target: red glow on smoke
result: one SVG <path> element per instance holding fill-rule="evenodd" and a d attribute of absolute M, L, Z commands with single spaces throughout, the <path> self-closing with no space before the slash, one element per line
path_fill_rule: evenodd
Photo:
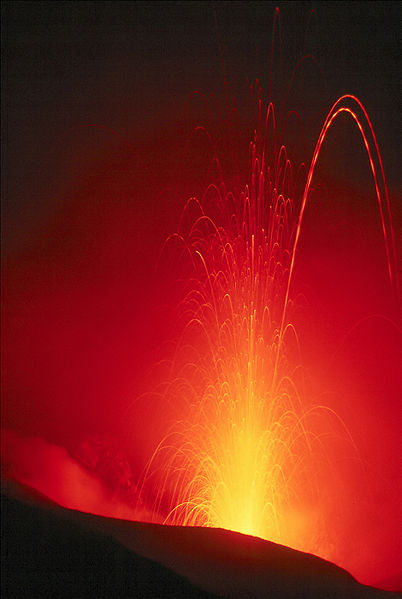
<path fill-rule="evenodd" d="M 358 98 L 345 94 L 329 109 L 311 155 L 303 156 L 304 164 L 292 160 L 292 146 L 281 137 L 301 117 L 263 104 L 257 85 L 253 90 L 257 116 L 246 168 L 244 140 L 236 129 L 239 121 L 230 117 L 217 133 L 200 126 L 191 133 L 188 152 L 176 151 L 174 132 L 134 148 L 102 127 L 75 129 L 60 146 L 74 175 L 68 189 L 57 190 L 66 200 L 35 241 L 5 263 L 3 345 L 4 424 L 11 431 L 4 434 L 5 473 L 42 491 L 63 506 L 115 517 L 222 527 L 259 536 L 326 557 L 349 570 L 362 582 L 375 583 L 397 573 L 401 556 L 395 531 L 399 507 L 397 460 L 400 377 L 398 358 L 400 343 L 397 255 L 390 203 L 380 151 L 369 116 Z M 372 194 L 334 180 L 319 163 L 332 161 L 325 152 L 340 123 L 364 150 L 366 178 L 372 180 Z M 170 172 L 175 163 L 186 172 L 177 191 Z M 181 212 L 178 234 L 170 236 Z M 213 101 L 205 101 L 206 111 L 214 112 Z M 334 141 L 328 153 L 339 151 Z M 163 240 L 167 240 L 155 270 Z"/>

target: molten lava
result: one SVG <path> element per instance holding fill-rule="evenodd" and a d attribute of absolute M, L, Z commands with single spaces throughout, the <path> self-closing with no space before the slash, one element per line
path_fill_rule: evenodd
<path fill-rule="evenodd" d="M 192 198 L 187 202 L 182 218 L 182 229 L 167 240 L 176 259 L 187 264 L 184 297 L 181 304 L 182 332 L 171 367 L 171 376 L 162 392 L 163 401 L 181 406 L 183 414 L 155 451 L 143 481 L 143 495 L 147 496 L 147 482 L 155 476 L 159 486 L 155 507 L 157 512 L 166 511 L 165 523 L 220 527 L 253 535 L 334 558 L 327 530 L 331 525 L 320 516 L 310 517 L 314 505 L 321 504 L 324 490 L 328 488 L 328 472 L 337 477 L 332 444 L 337 443 L 337 452 L 358 456 L 352 438 L 336 413 L 328 407 L 312 404 L 307 394 L 297 332 L 291 314 L 297 307 L 297 290 L 291 284 L 304 213 L 312 185 L 315 167 L 328 130 L 338 115 L 345 113 L 351 116 L 358 128 L 368 155 L 379 207 L 391 283 L 397 296 L 396 258 L 389 202 L 381 160 L 373 129 L 363 105 L 356 97 L 346 95 L 337 100 L 329 112 L 318 139 L 309 168 L 292 164 L 277 132 L 282 124 L 276 125 L 274 107 L 270 103 L 263 121 L 260 101 L 259 128 L 250 147 L 250 170 L 247 184 L 239 195 L 226 191 L 222 180 L 209 186 L 202 201 Z M 218 208 L 212 217 L 203 206 L 211 204 Z"/>

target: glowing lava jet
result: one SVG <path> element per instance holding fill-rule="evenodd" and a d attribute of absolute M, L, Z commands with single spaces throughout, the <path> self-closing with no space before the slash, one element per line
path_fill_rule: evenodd
<path fill-rule="evenodd" d="M 179 231 L 167 241 L 176 257 L 186 264 L 186 293 L 181 305 L 182 333 L 171 368 L 171 377 L 162 392 L 164 401 L 181 406 L 183 418 L 174 424 L 153 455 L 143 481 L 144 497 L 152 479 L 159 485 L 154 512 L 165 512 L 165 523 L 220 527 L 261 537 L 330 557 L 332 553 L 324 532 L 329 525 L 320 515 L 311 516 L 330 477 L 337 475 L 332 467 L 331 438 L 352 453 L 353 443 L 339 418 L 328 407 L 311 405 L 307 397 L 297 333 L 292 323 L 292 313 L 297 302 L 292 280 L 304 213 L 321 147 L 332 123 L 342 112 L 351 116 L 357 126 L 368 154 L 379 206 L 388 261 L 389 277 L 397 295 L 396 260 L 389 203 L 381 160 L 374 132 L 364 107 L 356 97 L 345 94 L 333 105 L 323 125 L 309 167 L 291 164 L 287 151 L 278 135 L 283 123 L 276 124 L 274 106 L 269 104 L 264 121 L 261 100 L 258 105 L 259 122 L 250 150 L 249 177 L 243 191 L 237 195 L 227 191 L 222 180 L 209 186 L 201 202 L 193 197 L 187 202 Z M 214 205 L 213 217 L 206 208 Z"/>

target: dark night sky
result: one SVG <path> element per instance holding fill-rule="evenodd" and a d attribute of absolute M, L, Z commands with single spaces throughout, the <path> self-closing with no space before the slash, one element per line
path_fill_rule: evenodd
<path fill-rule="evenodd" d="M 192 194 L 201 194 L 207 183 L 204 160 L 185 153 L 193 126 L 204 123 L 217 137 L 224 128 L 220 120 L 225 100 L 221 59 L 246 132 L 243 138 L 246 153 L 252 129 L 247 100 L 247 82 L 259 78 L 266 99 L 268 64 L 275 4 L 270 2 L 9 2 L 3 3 L 3 133 L 3 257 L 6 269 L 7 297 L 17 312 L 9 316 L 12 362 L 31 364 L 23 351 L 39 354 L 26 381 L 16 372 L 10 402 L 14 421 L 30 421 L 31 408 L 21 410 L 38 380 L 38 397 L 48 397 L 39 413 L 48 413 L 54 392 L 59 393 L 60 381 L 45 383 L 57 391 L 43 390 L 39 372 L 47 360 L 59 356 L 53 368 L 64 373 L 64 394 L 81 397 L 83 380 L 88 378 L 88 414 L 92 413 L 98 392 L 105 398 L 124 393 L 115 383 L 95 382 L 100 358 L 111 381 L 138 378 L 144 363 L 155 359 L 153 347 L 170 318 L 138 316 L 154 302 L 160 281 L 150 278 L 162 242 L 176 228 L 183 202 Z M 399 2 L 281 2 L 280 6 L 282 43 L 276 42 L 277 59 L 274 65 L 273 98 L 278 102 L 299 58 L 312 52 L 321 64 L 321 72 L 311 63 L 306 63 L 289 96 L 288 106 L 299 111 L 307 131 L 307 161 L 329 107 L 342 93 L 353 92 L 365 103 L 377 135 L 387 176 L 397 234 L 400 230 L 398 195 L 401 182 L 399 163 Z M 318 257 L 332 234 L 335 263 L 342 261 L 342 253 L 351 270 L 364 272 L 359 254 L 344 239 L 374 239 L 366 254 L 375 260 L 384 253 L 373 185 L 362 141 L 349 122 L 335 128 L 319 161 L 326 182 L 341 190 L 350 187 L 342 215 L 336 212 L 340 194 L 323 204 L 322 214 L 305 222 L 307 247 Z M 93 345 L 106 346 L 104 359 L 97 355 L 72 378 L 68 364 L 80 361 L 68 351 L 86 338 L 86 356 L 93 355 Z M 217 96 L 217 106 L 207 118 L 201 102 L 188 104 L 188 97 L 196 90 Z M 378 264 L 368 296 L 375 297 L 375 288 L 386 287 L 384 262 Z M 308 270 L 320 277 L 320 290 L 330 269 L 319 262 L 306 261 Z M 331 305 L 337 278 L 326 282 Z M 366 309 L 384 312 L 384 300 Z M 143 351 L 132 356 L 132 338 Z M 345 311 L 352 313 L 348 295 L 344 293 Z M 321 214 L 316 207 L 309 214 Z M 358 291 L 355 302 L 361 304 Z"/>
<path fill-rule="evenodd" d="M 33 376 L 39 386 L 38 397 L 48 397 L 39 413 L 47 413 L 61 382 L 49 382 L 52 393 L 43 390 L 39 373 L 51 354 L 60 361 L 52 367 L 63 372 L 65 396 L 85 394 L 81 383 L 88 375 L 88 414 L 92 412 L 99 392 L 104 398 L 124 392 L 97 379 L 98 351 L 86 371 L 82 365 L 75 379 L 69 372 L 69 346 L 87 340 L 86 356 L 92 356 L 94 344 L 106 346 L 104 361 L 110 380 L 122 382 L 121 369 L 134 380 L 148 358 L 169 318 L 140 318 L 141 312 L 154 302 L 159 282 L 150 278 L 160 246 L 176 227 L 184 199 L 206 188 L 205 162 L 189 161 L 185 149 L 193 127 L 201 123 L 219 132 L 219 107 L 208 121 L 201 103 L 188 105 L 188 97 L 196 90 L 217 96 L 218 106 L 224 104 L 223 78 L 220 51 L 231 90 L 238 103 L 240 117 L 246 124 L 245 150 L 251 135 L 250 116 L 246 106 L 247 82 L 259 77 L 266 99 L 268 62 L 275 3 L 266 2 L 32 2 L 6 2 L 3 6 L 3 134 L 3 252 L 10 305 L 16 305 L 16 315 L 9 317 L 13 360 L 33 368 L 26 385 L 16 369 L 9 406 L 29 405 Z M 388 182 L 397 235 L 401 226 L 397 192 L 401 183 L 399 163 L 399 24 L 400 4 L 396 2 L 280 2 L 282 43 L 275 46 L 283 54 L 274 67 L 273 99 L 279 100 L 299 58 L 312 52 L 321 64 L 322 72 L 307 63 L 289 97 L 289 107 L 298 110 L 307 127 L 307 161 L 329 107 L 342 93 L 353 92 L 365 103 L 379 141 Z M 366 261 L 379 261 L 367 297 L 374 297 L 380 288 L 389 289 L 384 277 L 383 244 L 372 181 L 362 141 L 349 122 L 330 135 L 319 163 L 327 183 L 360 191 L 347 193 L 338 227 L 338 197 L 323 205 L 322 221 L 307 220 L 305 226 L 307 244 L 317 256 L 326 251 L 330 233 L 334 242 L 333 261 L 350 263 L 350 272 L 364 271 L 355 246 L 348 246 L 344 239 L 369 241 L 376 230 Z M 316 260 L 316 265 L 306 260 L 307 268 L 322 279 L 332 271 Z M 30 421 L 30 410 L 14 407 L 13 421 Z M 334 300 L 335 276 L 326 282 L 330 305 Z M 347 293 L 338 299 L 345 304 L 344 311 L 353 314 Z M 384 311 L 384 297 L 366 311 Z M 131 347 L 133 337 L 142 349 L 133 359 Z M 39 363 L 22 357 L 31 348 Z M 111 330 L 102 339 L 106 321 Z M 319 224 L 333 222 L 331 231 Z M 369 200 L 362 200 L 360 194 L 371 193 Z M 354 303 L 361 305 L 359 291 Z"/>
<path fill-rule="evenodd" d="M 184 140 L 176 135 L 175 126 L 182 118 L 187 98 L 195 89 L 222 97 L 222 76 L 214 12 L 217 19 L 227 73 L 235 97 L 244 94 L 246 78 L 265 80 L 275 3 L 265 2 L 4 2 L 3 7 L 3 132 L 3 190 L 4 230 L 6 249 L 18 247 L 30 231 L 39 229 L 55 208 L 60 190 L 74 174 L 75 163 L 70 155 L 80 153 L 79 142 L 62 143 L 73 127 L 95 123 L 113 129 L 138 147 L 146 141 L 163 138 L 169 146 L 168 157 Z M 399 105 L 400 7 L 399 2 L 281 2 L 283 73 L 282 81 L 287 81 L 291 70 L 303 53 L 312 52 L 321 63 L 323 75 L 305 88 L 300 110 L 303 117 L 314 105 L 321 116 L 316 120 L 319 125 L 332 100 L 346 91 L 356 93 L 367 105 L 380 143 L 390 187 L 397 189 L 401 182 L 398 155 L 400 123 Z M 153 149 L 143 158 L 146 169 L 156 157 Z M 306 34 L 309 11 L 314 8 L 317 13 Z M 161 179 L 167 174 L 162 167 Z"/>

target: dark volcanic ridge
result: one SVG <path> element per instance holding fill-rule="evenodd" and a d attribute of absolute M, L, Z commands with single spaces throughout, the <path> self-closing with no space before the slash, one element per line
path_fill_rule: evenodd
<path fill-rule="evenodd" d="M 2 504 L 2 596 L 9 598 L 26 597 L 84 597 L 149 598 L 166 597 L 185 598 L 230 597 L 286 599 L 297 598 L 374 598 L 392 598 L 400 595 L 359 584 L 348 572 L 321 558 L 253 537 L 220 529 L 167 526 L 107 518 L 62 508 L 30 488 L 9 482 L 3 485 Z"/>

